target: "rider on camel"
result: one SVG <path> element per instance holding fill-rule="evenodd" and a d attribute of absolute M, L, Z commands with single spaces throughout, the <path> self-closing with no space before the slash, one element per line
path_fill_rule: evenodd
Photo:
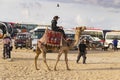
<path fill-rule="evenodd" d="M 66 39 L 66 36 L 62 26 L 57 26 L 57 22 L 60 17 L 56 16 L 54 16 L 52 21 L 51 22 L 51 27 L 53 31 L 60 32 L 62 33 L 64 38 Z"/>

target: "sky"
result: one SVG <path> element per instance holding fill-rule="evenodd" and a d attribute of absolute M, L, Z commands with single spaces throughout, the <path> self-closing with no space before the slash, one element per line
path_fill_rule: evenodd
<path fill-rule="evenodd" d="M 119 19 L 120 13 L 120 0 L 0 0 L 0 21 L 4 21 L 22 23 L 38 24 L 45 25 L 50 25 L 53 17 L 54 16 L 58 15 L 60 18 L 58 21 L 58 25 L 62 26 L 65 28 L 74 28 L 78 26 L 85 26 L 94 28 L 105 29 L 109 29 L 120 30 L 120 17 Z M 57 4 L 59 4 L 59 7 L 57 7 Z"/>

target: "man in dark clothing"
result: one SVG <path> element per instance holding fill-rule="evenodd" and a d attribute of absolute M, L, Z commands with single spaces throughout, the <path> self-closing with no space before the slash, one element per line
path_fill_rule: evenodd
<path fill-rule="evenodd" d="M 66 38 L 65 31 L 64 33 L 63 27 L 57 26 L 57 22 L 59 18 L 58 16 L 54 16 L 52 21 L 51 22 L 51 27 L 53 31 L 60 32 L 62 33 L 64 38 Z"/>
<path fill-rule="evenodd" d="M 78 64 L 78 60 L 79 62 L 81 55 L 83 58 L 83 64 L 87 63 L 86 62 L 86 43 L 85 45 L 84 40 L 81 40 L 81 41 L 78 47 L 78 52 L 77 61 L 76 61 Z"/>
<path fill-rule="evenodd" d="M 118 45 L 118 41 L 116 37 L 113 41 L 114 51 L 118 50 L 117 45 Z"/>

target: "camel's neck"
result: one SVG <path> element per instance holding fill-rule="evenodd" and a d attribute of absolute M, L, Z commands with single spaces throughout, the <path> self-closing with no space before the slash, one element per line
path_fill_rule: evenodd
<path fill-rule="evenodd" d="M 81 33 L 81 31 L 76 31 L 76 33 L 74 39 L 75 40 L 74 45 L 75 46 L 78 44 Z"/>
<path fill-rule="evenodd" d="M 81 33 L 81 31 L 77 31 L 75 34 L 74 40 L 76 41 L 71 42 L 69 47 L 71 48 L 77 46 L 78 44 Z"/>

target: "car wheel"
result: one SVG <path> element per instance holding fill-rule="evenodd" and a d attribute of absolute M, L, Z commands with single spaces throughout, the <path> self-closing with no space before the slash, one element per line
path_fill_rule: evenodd
<path fill-rule="evenodd" d="M 35 50 L 34 48 L 33 52 L 37 51 Z"/>
<path fill-rule="evenodd" d="M 29 48 L 32 49 L 32 47 Z"/>
<path fill-rule="evenodd" d="M 19 48 L 22 49 L 22 47 Z"/>
<path fill-rule="evenodd" d="M 113 49 L 113 44 L 109 44 L 109 49 Z"/>

